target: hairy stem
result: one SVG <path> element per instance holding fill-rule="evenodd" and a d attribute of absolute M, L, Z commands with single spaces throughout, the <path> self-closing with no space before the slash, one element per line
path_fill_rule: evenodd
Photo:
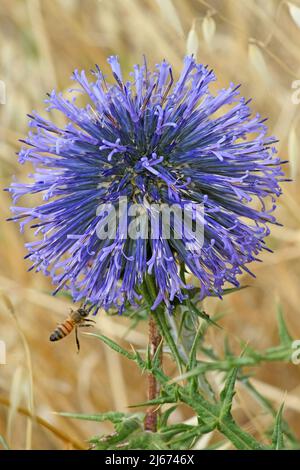
<path fill-rule="evenodd" d="M 163 306 L 160 304 L 157 309 L 152 311 L 152 314 L 159 328 L 161 334 L 169 348 L 173 357 L 177 364 L 180 374 L 182 371 L 181 366 L 185 364 L 185 362 L 181 356 L 174 339 L 170 331 L 169 325 L 165 317 L 165 312 Z M 150 307 L 154 303 L 157 294 L 153 277 L 147 275 L 144 282 L 143 289 L 144 297 Z"/>
<path fill-rule="evenodd" d="M 157 328 L 156 322 L 151 313 L 149 319 L 149 349 L 151 362 L 156 355 L 158 350 L 161 345 L 162 338 Z M 149 408 L 146 413 L 144 424 L 145 430 L 155 432 L 157 431 L 157 420 L 158 410 L 157 406 Z M 159 385 L 154 375 L 150 372 L 148 375 L 148 399 L 152 400 L 158 397 L 159 391 Z M 159 362 L 161 366 L 162 360 L 162 349 L 160 349 L 159 356 Z"/>

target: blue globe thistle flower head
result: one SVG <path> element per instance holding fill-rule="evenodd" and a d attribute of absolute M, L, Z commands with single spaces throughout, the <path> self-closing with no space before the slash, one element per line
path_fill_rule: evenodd
<path fill-rule="evenodd" d="M 210 83 L 215 80 L 213 71 L 195 61 L 193 57 L 186 57 L 178 81 L 174 80 L 171 66 L 164 60 L 150 73 L 146 61 L 141 65 L 135 65 L 130 80 L 125 82 L 117 56 L 108 58 L 114 82 L 109 84 L 98 66 L 93 72 L 93 80 L 89 81 L 84 71 L 75 71 L 72 77 L 89 100 L 87 105 L 78 105 L 76 101 L 64 98 L 62 94 L 52 90 L 46 102 L 49 110 L 58 110 L 66 116 L 67 124 L 63 129 L 34 112 L 30 117 L 30 132 L 19 155 L 20 163 L 31 162 L 35 168 L 31 184 L 13 183 L 9 189 L 15 202 L 23 195 L 41 193 L 43 201 L 34 208 L 13 206 L 13 220 L 20 221 L 21 229 L 27 224 L 34 228 L 37 240 L 26 244 L 33 269 L 50 275 L 58 290 L 68 288 L 75 301 L 84 301 L 96 309 L 101 306 L 107 309 L 115 305 L 121 312 L 126 302 L 133 304 L 139 299 L 139 286 L 148 272 L 154 276 L 158 296 L 152 308 L 163 302 L 170 309 L 175 299 L 182 301 L 188 287 L 180 275 L 180 266 L 184 265 L 200 283 L 202 297 L 212 294 L 221 296 L 225 281 L 238 286 L 238 277 L 266 246 L 264 239 L 269 233 L 268 223 L 277 223 L 272 213 L 281 190 L 279 185 L 283 175 L 274 145 L 276 138 L 267 136 L 267 128 L 259 115 L 253 116 L 246 100 L 239 95 L 239 87 L 232 84 L 214 95 L 209 90 Z M 105 204 L 116 205 L 121 197 L 126 197 L 129 206 L 138 203 L 145 205 L 148 216 L 151 203 L 204 205 L 203 226 L 203 242 L 199 251 L 189 250 L 186 238 L 165 237 L 129 239 L 126 235 L 124 225 L 119 219 L 114 238 L 100 239 L 96 230 L 108 214 L 101 209 Z"/>

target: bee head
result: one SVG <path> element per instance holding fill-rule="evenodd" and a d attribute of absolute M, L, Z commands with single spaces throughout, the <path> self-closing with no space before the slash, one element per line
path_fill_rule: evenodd
<path fill-rule="evenodd" d="M 81 307 L 78 310 L 79 315 L 83 318 L 87 317 L 89 313 L 87 310 Z"/>

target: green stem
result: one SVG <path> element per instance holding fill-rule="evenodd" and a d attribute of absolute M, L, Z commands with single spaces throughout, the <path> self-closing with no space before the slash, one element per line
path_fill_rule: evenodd
<path fill-rule="evenodd" d="M 157 324 L 163 338 L 166 342 L 169 347 L 172 354 L 177 364 L 180 373 L 182 373 L 182 367 L 185 363 L 180 354 L 177 348 L 176 344 L 172 335 L 171 335 L 169 327 L 165 317 L 165 312 L 163 306 L 159 306 L 154 310 L 151 313 Z M 145 299 L 149 306 L 152 306 L 157 296 L 155 284 L 152 276 L 146 274 L 145 281 L 142 287 Z"/>

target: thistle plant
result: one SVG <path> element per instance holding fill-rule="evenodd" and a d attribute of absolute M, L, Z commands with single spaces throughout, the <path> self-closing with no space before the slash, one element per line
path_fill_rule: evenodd
<path fill-rule="evenodd" d="M 261 354 L 246 346 L 241 357 L 235 357 L 227 350 L 223 359 L 204 346 L 206 330 L 217 325 L 202 309 L 201 302 L 207 296 L 222 296 L 240 288 L 238 276 L 245 271 L 251 274 L 248 264 L 256 260 L 261 250 L 268 250 L 265 239 L 269 233 L 269 225 L 277 223 L 273 213 L 284 176 L 275 146 L 276 138 L 269 136 L 265 121 L 260 115 L 253 116 L 248 101 L 239 95 L 239 87 L 232 84 L 213 95 L 208 87 L 215 78 L 213 71 L 195 61 L 194 57 L 186 57 L 179 78 L 175 80 L 171 66 L 164 60 L 150 72 L 145 58 L 142 65 L 135 65 L 129 79 L 124 79 L 117 56 L 108 58 L 114 82 L 110 84 L 98 66 L 92 73 L 91 82 L 84 72 L 75 71 L 72 77 L 79 86 L 73 99 L 64 98 L 62 94 L 52 90 L 47 99 L 47 111 L 58 110 L 67 118 L 67 124 L 62 128 L 34 112 L 30 116 L 30 131 L 19 154 L 20 163 L 30 162 L 33 166 L 32 183 L 13 182 L 9 189 L 15 204 L 24 194 L 42 194 L 42 202 L 34 207 L 14 206 L 12 220 L 19 221 L 22 230 L 27 223 L 35 230 L 36 239 L 26 244 L 32 269 L 50 276 L 56 286 L 55 293 L 64 290 L 93 315 L 100 309 L 128 316 L 135 323 L 149 319 L 149 346 L 144 356 L 137 351 L 129 352 L 102 335 L 90 332 L 149 374 L 149 400 L 144 404 L 148 409 L 147 414 L 110 412 L 92 416 L 72 415 L 79 418 L 98 420 L 110 419 L 114 424 L 117 434 L 93 438 L 94 448 L 190 448 L 199 437 L 217 427 L 237 448 L 268 448 L 241 429 L 233 420 L 231 410 L 235 381 L 240 380 L 251 387 L 247 377 L 240 368 L 263 361 L 289 360 L 291 339 L 280 316 L 281 344 Z M 197 417 L 197 425 L 169 424 L 169 418 L 180 402 L 190 406 Z M 157 219 L 157 206 L 178 208 L 188 215 L 181 224 L 174 213 L 167 225 L 159 221 L 154 232 L 147 223 Z M 294 446 L 294 439 L 282 420 L 281 412 L 276 418 L 273 445 L 282 446 L 282 432 Z M 223 371 L 225 384 L 219 398 L 208 382 L 207 371 L 218 370 Z M 178 377 L 173 381 L 163 372 L 162 357 L 164 353 L 171 355 L 178 367 Z M 132 222 L 136 205 L 144 210 L 135 227 L 135 237 L 128 236 L 128 227 Z M 203 229 L 195 234 L 193 227 L 198 224 Z M 174 404 L 165 411 L 164 404 Z M 119 203 L 126 200 L 126 209 Z M 80 104 L 75 99 L 80 93 Z"/>

